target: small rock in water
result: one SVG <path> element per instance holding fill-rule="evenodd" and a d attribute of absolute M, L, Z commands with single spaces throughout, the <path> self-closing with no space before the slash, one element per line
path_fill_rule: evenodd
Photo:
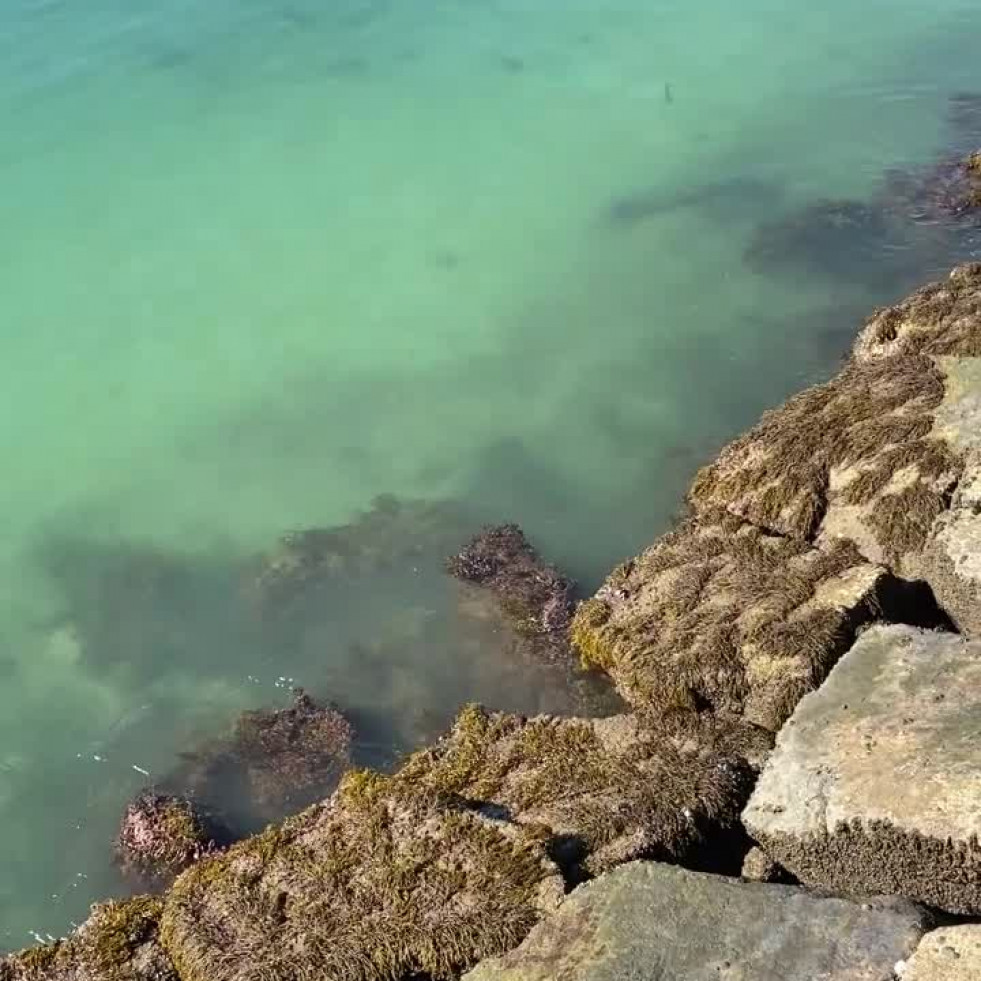
<path fill-rule="evenodd" d="M 144 791 L 128 805 L 123 816 L 114 849 L 123 873 L 141 884 L 158 884 L 168 881 L 205 855 L 215 851 L 223 841 L 225 835 L 187 799 Z"/>

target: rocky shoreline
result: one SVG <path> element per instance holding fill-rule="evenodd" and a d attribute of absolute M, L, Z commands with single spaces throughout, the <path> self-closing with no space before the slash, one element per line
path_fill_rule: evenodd
<path fill-rule="evenodd" d="M 0 959 L 0 981 L 385 981 L 456 979 L 515 981 L 688 978 L 919 981 L 981 977 L 981 790 L 974 750 L 981 714 L 981 439 L 981 264 L 972 264 L 869 318 L 839 374 L 772 411 L 695 477 L 684 522 L 620 568 L 571 617 L 570 584 L 537 557 L 513 525 L 489 531 L 449 561 L 450 571 L 502 607 L 533 656 L 560 664 L 573 646 L 586 664 L 608 673 L 625 704 L 606 718 L 524 717 L 468 706 L 437 745 L 413 754 L 391 775 L 351 769 L 328 798 L 224 850 L 193 842 L 169 863 L 184 870 L 163 895 L 101 905 L 71 938 Z M 252 721 L 267 741 L 310 719 L 338 744 L 350 741 L 344 720 L 301 700 L 288 717 Z M 275 584 L 308 580 L 313 565 L 291 557 Z M 283 769 L 251 775 L 278 801 Z M 138 813 L 138 829 L 168 801 L 152 799 Z M 287 766 L 315 786 L 301 756 Z"/>

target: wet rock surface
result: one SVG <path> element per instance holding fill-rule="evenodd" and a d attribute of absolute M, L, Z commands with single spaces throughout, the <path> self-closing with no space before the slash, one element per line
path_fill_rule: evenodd
<path fill-rule="evenodd" d="M 643 554 L 614 571 L 596 595 L 578 609 L 571 635 L 586 662 L 610 672 L 623 696 L 634 705 L 660 710 L 681 707 L 727 713 L 775 732 L 788 716 L 799 698 L 816 686 L 855 636 L 856 629 L 894 601 L 897 584 L 883 568 L 870 564 L 847 542 L 822 551 L 795 540 L 766 533 L 723 510 L 707 511 L 662 538 Z"/>
<path fill-rule="evenodd" d="M 787 981 L 791 979 L 821 979 L 825 981 L 893 981 L 895 965 L 912 954 L 924 929 L 923 915 L 911 906 L 859 904 L 840 899 L 817 897 L 794 887 L 743 882 L 652 863 L 631 863 L 575 890 L 555 914 L 543 921 L 514 952 L 480 965 L 464 981 L 659 981 L 684 978 L 688 981 Z"/>
<path fill-rule="evenodd" d="M 436 979 L 449 978 L 481 958 L 502 952 L 518 943 L 542 914 L 555 908 L 564 891 L 561 878 L 536 837 L 514 825 L 475 813 L 457 800 L 414 792 L 375 774 L 357 773 L 350 775 L 331 799 L 184 872 L 167 897 L 161 923 L 161 939 L 184 981 L 230 981 L 243 978 L 288 979 L 307 977 L 368 981 L 423 975 Z"/>
<path fill-rule="evenodd" d="M 255 710 L 242 713 L 229 736 L 208 742 L 200 751 L 186 754 L 182 767 L 163 782 L 166 787 L 176 789 L 216 811 L 236 801 L 239 819 L 229 818 L 228 824 L 251 831 L 271 821 L 278 820 L 331 793 L 350 764 L 354 730 L 337 708 L 319 705 L 301 689 L 295 692 L 293 705 L 279 710 Z"/>
<path fill-rule="evenodd" d="M 526 718 L 485 711 L 474 705 L 463 712 L 450 733 L 432 749 L 415 754 L 395 778 L 438 793 L 451 793 L 546 834 L 552 854 L 572 881 L 599 874 L 621 862 L 643 857 L 706 865 L 732 864 L 739 836 L 738 813 L 752 785 L 753 771 L 749 760 L 763 756 L 771 744 L 768 735 L 745 724 L 720 722 L 694 713 L 678 712 L 661 717 L 619 716 L 602 719 Z"/>
<path fill-rule="evenodd" d="M 479 534 L 461 551 L 447 560 L 447 570 L 459 581 L 486 589 L 495 599 L 502 613 L 521 636 L 526 638 L 535 654 L 549 660 L 566 659 L 569 655 L 568 629 L 573 609 L 573 584 L 540 558 L 517 525 L 510 524 L 488 528 Z"/>
<path fill-rule="evenodd" d="M 928 933 L 921 941 L 915 953 L 901 972 L 902 981 L 975 981 L 981 977 L 981 925 L 965 925 L 939 929 Z"/>
<path fill-rule="evenodd" d="M 780 735 L 742 818 L 748 830 L 766 852 L 804 883 L 846 893 L 871 895 L 881 893 L 903 896 L 956 913 L 981 914 L 981 850 L 978 846 L 981 776 L 976 753 L 978 719 L 981 715 L 981 646 L 955 635 L 894 625 L 869 628 L 835 667 L 823 686 L 803 700 Z"/>
<path fill-rule="evenodd" d="M 139 884 L 159 886 L 166 883 L 199 859 L 228 843 L 228 832 L 187 799 L 144 791 L 126 806 L 114 848 L 117 860 L 126 878 Z"/>
<path fill-rule="evenodd" d="M 96 906 L 85 923 L 67 939 L 44 947 L 38 947 L 0 959 L 0 981 L 151 981 L 181 981 L 159 942 L 159 924 L 163 903 L 156 898 L 138 897 L 127 901 Z"/>

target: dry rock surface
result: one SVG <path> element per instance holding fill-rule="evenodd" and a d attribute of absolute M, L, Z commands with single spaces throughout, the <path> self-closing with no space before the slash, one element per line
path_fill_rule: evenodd
<path fill-rule="evenodd" d="M 914 955 L 899 974 L 902 981 L 977 981 L 981 976 L 981 925 L 965 925 L 944 928 L 930 932 L 922 940 Z"/>
<path fill-rule="evenodd" d="M 912 954 L 925 927 L 920 913 L 913 907 L 894 903 L 860 904 L 837 898 L 820 898 L 795 887 L 742 882 L 653 863 L 631 863 L 577 889 L 554 915 L 543 921 L 515 951 L 483 964 L 466 976 L 465 981 L 658 981 L 683 978 L 687 981 L 894 981 L 894 967 Z"/>
<path fill-rule="evenodd" d="M 746 827 L 767 853 L 803 882 L 846 893 L 902 895 L 956 913 L 981 914 L 981 762 L 976 751 L 981 715 L 981 644 L 954 635 L 896 625 L 871 627 L 835 667 L 824 685 L 802 701 L 781 734 L 743 816 Z"/>

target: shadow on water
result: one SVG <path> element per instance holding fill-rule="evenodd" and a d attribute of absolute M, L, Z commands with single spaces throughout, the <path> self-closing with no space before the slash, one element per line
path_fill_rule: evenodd
<path fill-rule="evenodd" d="M 897 297 L 927 279 L 940 275 L 958 262 L 977 258 L 981 251 L 981 214 L 964 165 L 965 155 L 981 147 L 981 95 L 962 93 L 950 97 L 943 145 L 933 161 L 919 167 L 886 170 L 868 200 L 820 199 L 759 223 L 743 256 L 751 268 L 774 277 L 817 276 L 832 282 L 863 286 L 878 302 Z"/>
<path fill-rule="evenodd" d="M 600 219 L 600 225 L 616 230 L 631 230 L 648 221 L 690 209 L 698 209 L 714 220 L 748 220 L 780 209 L 785 199 L 785 189 L 780 182 L 745 175 L 697 185 L 693 188 L 669 191 L 659 187 L 640 188 L 618 195 L 606 205 Z"/>

